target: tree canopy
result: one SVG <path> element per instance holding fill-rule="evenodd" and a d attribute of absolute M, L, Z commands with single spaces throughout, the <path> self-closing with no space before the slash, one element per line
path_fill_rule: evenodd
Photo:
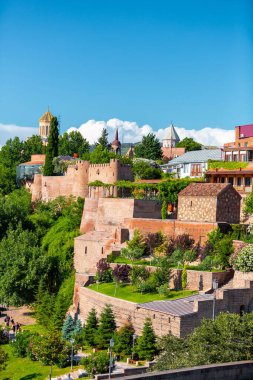
<path fill-rule="evenodd" d="M 58 156 L 58 148 L 59 136 L 58 121 L 56 117 L 52 117 L 52 119 L 50 123 L 50 131 L 48 140 L 48 144 L 46 150 L 46 157 L 43 174 L 46 176 L 52 176 L 54 173 L 53 159 Z"/>
<path fill-rule="evenodd" d="M 177 147 L 181 147 L 185 148 L 185 151 L 188 152 L 188 151 L 201 150 L 202 146 L 200 143 L 196 142 L 193 138 L 185 137 L 184 139 L 179 142 L 176 146 Z"/>
<path fill-rule="evenodd" d="M 137 144 L 135 147 L 135 156 L 138 157 L 155 160 L 159 160 L 161 159 L 163 154 L 162 155 L 161 145 L 159 141 L 155 136 L 154 134 L 150 133 L 146 136 L 143 136 L 141 143 Z"/>
<path fill-rule="evenodd" d="M 84 154 L 89 152 L 89 144 L 88 142 L 82 135 L 79 131 L 72 131 L 69 133 L 65 132 L 64 134 L 59 137 L 59 155 L 64 155 L 62 156 L 68 155 L 73 157 L 74 153 L 78 154 L 78 157 L 80 157 Z"/>

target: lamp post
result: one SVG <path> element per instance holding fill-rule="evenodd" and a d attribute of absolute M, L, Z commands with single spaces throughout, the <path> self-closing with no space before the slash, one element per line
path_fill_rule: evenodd
<path fill-rule="evenodd" d="M 73 369 L 73 349 L 74 339 L 70 339 L 71 347 L 71 372 Z"/>
<path fill-rule="evenodd" d="M 134 333 L 132 337 L 133 341 L 132 354 L 132 361 L 134 358 L 134 350 L 135 342 L 137 338 L 137 335 Z"/>
<path fill-rule="evenodd" d="M 215 311 L 216 295 L 216 291 L 218 287 L 218 283 L 217 279 L 214 279 L 212 284 L 213 286 L 213 306 L 212 319 L 214 322 L 215 318 Z"/>
<path fill-rule="evenodd" d="M 109 346 L 110 350 L 110 354 L 109 369 L 109 379 L 111 378 L 112 364 L 112 349 L 114 346 L 114 340 L 112 337 L 110 340 L 110 348 Z"/>

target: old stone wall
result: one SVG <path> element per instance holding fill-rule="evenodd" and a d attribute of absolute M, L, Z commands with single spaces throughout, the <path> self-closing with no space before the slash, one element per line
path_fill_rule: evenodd
<path fill-rule="evenodd" d="M 217 221 L 216 216 L 216 198 L 214 197 L 198 196 L 200 197 L 192 196 L 180 196 L 179 194 L 178 201 L 178 220 L 184 221 L 205 222 L 211 222 L 215 223 Z"/>
<path fill-rule="evenodd" d="M 245 287 L 247 281 L 253 281 L 253 272 L 249 272 L 245 273 L 237 271 L 235 271 L 233 279 L 233 287 L 239 287 L 237 288 Z"/>
<path fill-rule="evenodd" d="M 139 229 L 143 234 L 147 233 L 161 231 L 165 234 L 174 238 L 180 235 L 185 233 L 190 235 L 196 242 L 200 242 L 202 245 L 207 239 L 207 235 L 219 225 L 216 223 L 207 223 L 189 222 L 185 222 L 177 220 L 168 219 L 168 220 L 149 219 L 135 218 L 126 218 L 124 221 L 124 226 L 129 229 L 132 233 L 135 229 Z"/>
<path fill-rule="evenodd" d="M 107 184 L 113 184 L 118 180 L 128 180 L 133 181 L 134 177 L 133 178 L 133 173 L 130 165 L 122 164 L 116 159 L 111 159 L 109 164 L 90 164 L 89 171 L 89 183 L 91 182 L 100 181 Z"/>
<path fill-rule="evenodd" d="M 217 213 L 216 220 L 221 222 L 225 222 L 233 224 L 237 224 L 240 223 L 240 205 L 241 201 L 240 197 L 236 193 L 233 187 L 230 187 L 224 192 L 219 195 L 217 199 Z"/>
<path fill-rule="evenodd" d="M 186 289 L 190 290 L 194 290 L 205 291 L 212 289 L 212 285 L 214 280 L 218 281 L 219 286 L 226 284 L 233 276 L 233 272 L 232 270 L 221 272 L 213 272 L 203 271 L 191 270 L 187 269 L 187 284 Z M 169 287 L 172 289 L 178 289 L 181 285 L 181 281 L 182 269 L 171 269 L 171 275 L 169 283 Z"/>

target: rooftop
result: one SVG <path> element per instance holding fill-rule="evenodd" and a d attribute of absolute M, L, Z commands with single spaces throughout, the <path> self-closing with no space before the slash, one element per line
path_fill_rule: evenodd
<path fill-rule="evenodd" d="M 138 304 L 138 307 L 155 311 L 162 312 L 166 314 L 168 314 L 176 316 L 181 316 L 194 313 L 194 301 L 206 300 L 210 300 L 213 299 L 213 295 L 209 294 L 206 294 L 202 295 L 198 294 L 189 297 L 177 299 L 178 300 L 164 301 L 155 301 L 146 303 Z"/>
<path fill-rule="evenodd" d="M 228 188 L 233 186 L 229 183 L 191 183 L 184 189 L 179 193 L 179 196 L 209 196 L 207 197 L 213 196 L 217 196 L 222 192 Z"/>
<path fill-rule="evenodd" d="M 49 110 L 45 112 L 43 116 L 39 119 L 39 122 L 45 121 L 43 122 L 49 122 L 51 121 L 53 117 L 53 116 L 52 114 Z"/>
<path fill-rule="evenodd" d="M 191 151 L 184 154 L 172 160 L 167 164 L 169 165 L 173 165 L 187 163 L 199 163 L 206 162 L 210 159 L 215 160 L 222 160 L 222 150 L 220 149 L 202 149 L 204 150 Z"/>

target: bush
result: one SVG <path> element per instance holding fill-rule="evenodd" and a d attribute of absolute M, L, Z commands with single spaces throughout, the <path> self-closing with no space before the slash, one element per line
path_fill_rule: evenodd
<path fill-rule="evenodd" d="M 193 248 L 195 240 L 189 237 L 191 236 L 188 234 L 181 234 L 183 235 L 178 235 L 176 239 L 175 240 L 175 245 L 176 249 L 180 250 L 184 252 Z"/>
<path fill-rule="evenodd" d="M 98 352 L 90 355 L 91 356 L 84 357 L 81 359 L 80 364 L 82 364 L 90 376 L 92 376 L 99 373 L 107 373 L 109 369 L 109 355 L 105 352 Z"/>
<path fill-rule="evenodd" d="M 131 271 L 130 274 L 130 278 L 131 282 L 133 285 L 137 285 L 148 279 L 150 275 L 149 271 L 143 266 L 133 266 Z"/>
<path fill-rule="evenodd" d="M 192 262 L 196 260 L 198 253 L 198 251 L 194 249 L 193 250 L 189 250 L 185 251 L 185 252 L 183 256 L 183 260 L 188 262 Z"/>
<path fill-rule="evenodd" d="M 8 333 L 0 324 L 0 344 L 4 344 L 8 343 L 9 339 L 8 337 Z"/>
<path fill-rule="evenodd" d="M 183 253 L 180 249 L 176 249 L 171 255 L 171 261 L 174 265 L 178 266 L 178 265 L 183 263 L 183 259 L 184 257 Z"/>
<path fill-rule="evenodd" d="M 164 285 L 160 285 L 157 289 L 158 293 L 161 295 L 168 296 L 170 292 L 170 289 L 169 289 L 167 284 L 162 284 Z"/>
<path fill-rule="evenodd" d="M 103 258 L 99 260 L 96 266 L 97 266 L 97 270 L 96 277 L 97 278 L 99 282 L 106 282 L 104 283 L 112 282 L 112 271 L 109 264 L 105 258 Z"/>
<path fill-rule="evenodd" d="M 146 293 L 155 293 L 156 291 L 157 284 L 156 283 L 154 276 L 150 276 L 145 282 L 140 283 L 137 287 L 140 292 L 145 294 Z"/>
<path fill-rule="evenodd" d="M 33 334 L 29 331 L 24 331 L 20 333 L 16 333 L 15 340 L 13 340 L 11 346 L 13 351 L 13 355 L 16 357 L 23 357 L 27 356 L 29 344 L 34 339 L 37 334 Z"/>
<path fill-rule="evenodd" d="M 187 272 L 185 264 L 182 272 L 182 289 L 185 289 L 187 285 Z"/>
<path fill-rule="evenodd" d="M 121 265 L 117 264 L 114 269 L 113 268 L 112 274 L 114 278 L 117 283 L 128 283 L 129 281 L 129 276 L 131 268 L 129 265 L 125 264 Z"/>
<path fill-rule="evenodd" d="M 249 272 L 253 271 L 253 245 L 248 245 L 244 247 L 243 247 L 234 260 L 233 264 L 235 269 L 244 272 Z"/>

